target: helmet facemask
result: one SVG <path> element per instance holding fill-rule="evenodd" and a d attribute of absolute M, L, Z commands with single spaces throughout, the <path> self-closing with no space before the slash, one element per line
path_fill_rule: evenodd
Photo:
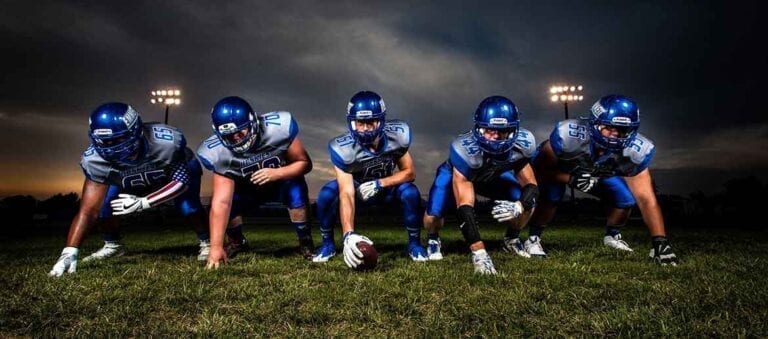
<path fill-rule="evenodd" d="M 253 115 L 254 114 L 249 114 L 249 120 L 237 126 L 234 122 L 225 123 L 218 126 L 212 126 L 219 139 L 225 147 L 236 153 L 245 153 L 253 146 L 258 138 L 258 126 Z"/>

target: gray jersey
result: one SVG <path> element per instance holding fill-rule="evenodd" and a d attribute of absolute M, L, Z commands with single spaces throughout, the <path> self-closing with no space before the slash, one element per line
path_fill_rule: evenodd
<path fill-rule="evenodd" d="M 577 170 L 584 170 L 600 177 L 619 176 L 634 176 L 648 167 L 655 152 L 655 147 L 651 140 L 638 133 L 631 145 L 625 148 L 620 152 L 607 152 L 598 158 L 595 154 L 595 146 L 591 139 L 589 131 L 589 121 L 582 119 L 570 119 L 558 122 L 549 139 L 553 150 L 557 157 L 560 170 L 570 173 Z"/>
<path fill-rule="evenodd" d="M 82 154 L 81 166 L 87 178 L 95 182 L 120 186 L 125 189 L 136 189 L 159 188 L 171 181 L 173 165 L 185 162 L 194 158 L 194 154 L 187 149 L 185 139 L 181 131 L 171 126 L 158 123 L 144 123 L 143 128 L 143 135 L 146 142 L 136 163 L 130 164 L 113 163 L 105 160 L 97 153 L 92 145 Z"/>
<path fill-rule="evenodd" d="M 401 120 L 391 120 L 385 122 L 383 144 L 380 145 L 380 152 L 372 153 L 368 148 L 357 143 L 350 132 L 345 133 L 329 141 L 329 149 L 332 163 L 344 172 L 352 174 L 354 179 L 359 182 L 364 182 L 390 176 L 392 175 L 399 159 L 407 152 L 411 142 L 411 131 L 407 123 Z"/>
<path fill-rule="evenodd" d="M 512 170 L 518 170 L 527 162 L 534 152 L 536 143 L 533 134 L 524 128 L 520 128 L 513 149 L 506 153 L 501 155 L 494 155 L 486 154 L 475 141 L 472 131 L 470 131 L 460 135 L 452 141 L 448 163 L 455 168 L 470 181 L 475 182 L 488 182 L 498 177 L 505 172 Z"/>
<path fill-rule="evenodd" d="M 266 113 L 258 116 L 259 132 L 259 140 L 246 152 L 241 154 L 233 152 L 222 144 L 215 133 L 202 142 L 197 150 L 197 154 L 203 165 L 209 170 L 235 180 L 247 180 L 251 174 L 263 168 L 278 168 L 286 165 L 286 154 L 289 147 L 298 134 L 298 126 L 290 113 L 282 111 Z"/>

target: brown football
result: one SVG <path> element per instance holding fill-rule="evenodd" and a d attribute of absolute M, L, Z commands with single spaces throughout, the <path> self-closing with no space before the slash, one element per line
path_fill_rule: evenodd
<path fill-rule="evenodd" d="M 362 263 L 356 267 L 356 270 L 361 271 L 369 270 L 373 269 L 377 266 L 378 260 L 378 254 L 375 248 L 371 245 L 365 242 L 360 241 L 356 245 L 363 255 Z"/>

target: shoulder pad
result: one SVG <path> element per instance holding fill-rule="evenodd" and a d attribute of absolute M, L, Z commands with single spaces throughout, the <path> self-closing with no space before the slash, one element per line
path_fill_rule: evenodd
<path fill-rule="evenodd" d="M 519 150 L 524 157 L 529 158 L 531 157 L 536 149 L 536 145 L 535 136 L 531 132 L 523 128 L 519 128 L 517 139 L 515 143 L 515 147 Z"/>
<path fill-rule="evenodd" d="M 384 128 L 384 132 L 389 140 L 387 141 L 390 143 L 395 143 L 398 147 L 405 148 L 409 148 L 412 140 L 412 133 L 410 128 L 406 121 L 394 119 L 396 120 L 392 120 L 386 121 Z"/>

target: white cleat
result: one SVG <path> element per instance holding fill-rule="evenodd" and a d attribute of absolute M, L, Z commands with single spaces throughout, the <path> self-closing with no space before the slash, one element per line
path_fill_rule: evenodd
<path fill-rule="evenodd" d="M 125 251 L 123 247 L 119 242 L 115 241 L 107 241 L 102 248 L 88 256 L 83 259 L 84 262 L 95 260 L 101 260 L 109 258 L 124 255 Z"/>
<path fill-rule="evenodd" d="M 484 275 L 496 275 L 497 272 L 491 259 L 487 252 L 483 249 L 484 250 L 480 250 L 472 252 L 472 260 L 474 267 L 474 272 Z"/>
<path fill-rule="evenodd" d="M 633 249 L 629 247 L 627 243 L 622 240 L 621 233 L 614 236 L 606 235 L 603 240 L 604 245 L 613 248 L 624 251 L 633 252 Z"/>
<path fill-rule="evenodd" d="M 210 244 L 209 240 L 199 241 L 199 253 L 197 257 L 198 262 L 199 261 L 207 261 L 208 256 L 210 252 Z"/>
<path fill-rule="evenodd" d="M 509 238 L 505 237 L 503 240 L 503 251 L 510 253 L 514 253 L 521 257 L 530 258 L 531 256 L 526 250 L 523 244 L 519 238 Z"/>
<path fill-rule="evenodd" d="M 428 242 L 427 251 L 429 260 L 442 260 L 443 256 L 441 252 L 441 243 L 440 239 L 429 239 Z"/>
<path fill-rule="evenodd" d="M 537 236 L 529 236 L 524 245 L 526 252 L 532 257 L 544 258 L 548 256 L 543 249 L 541 243 L 541 239 Z"/>

